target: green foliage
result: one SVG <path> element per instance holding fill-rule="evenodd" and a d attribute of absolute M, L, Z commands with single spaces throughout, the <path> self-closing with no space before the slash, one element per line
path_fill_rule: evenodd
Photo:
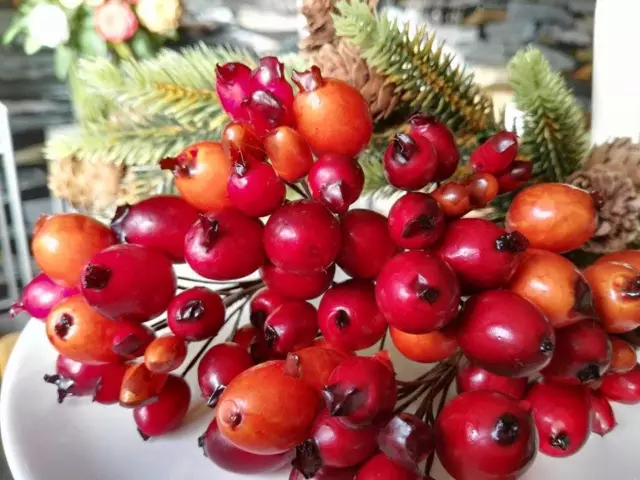
<path fill-rule="evenodd" d="M 435 36 L 422 25 L 414 35 L 409 30 L 409 25 L 402 25 L 372 11 L 365 0 L 340 0 L 336 6 L 338 13 L 333 15 L 337 35 L 347 39 L 360 48 L 366 61 L 388 77 L 388 82 L 393 83 L 406 106 L 415 110 L 427 111 L 443 120 L 456 132 L 478 132 L 493 126 L 493 110 L 491 101 L 474 82 L 473 75 L 454 65 L 454 57 L 443 52 L 443 44 L 436 44 Z"/>
<path fill-rule="evenodd" d="M 569 175 L 578 169 L 589 147 L 585 118 L 572 93 L 559 73 L 555 72 L 539 50 L 532 48 L 527 48 L 517 53 L 508 65 L 509 81 L 514 91 L 516 107 L 524 113 L 524 131 L 520 141 L 521 151 L 534 163 L 534 176 L 537 181 L 563 181 Z"/>

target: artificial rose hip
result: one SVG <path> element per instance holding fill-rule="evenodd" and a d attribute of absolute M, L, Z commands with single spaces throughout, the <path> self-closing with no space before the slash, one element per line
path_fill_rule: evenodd
<path fill-rule="evenodd" d="M 475 208 L 484 208 L 499 194 L 499 185 L 497 179 L 493 175 L 486 173 L 478 173 L 471 176 L 466 182 L 465 188 L 469 194 L 471 205 Z"/>
<path fill-rule="evenodd" d="M 264 325 L 264 337 L 269 348 L 278 354 L 284 355 L 295 350 L 306 347 L 311 345 L 316 335 L 318 329 L 317 314 L 315 307 L 306 301 L 300 300 L 287 300 L 273 311 L 267 318 Z"/>
<path fill-rule="evenodd" d="M 169 305 L 167 313 L 167 323 L 173 334 L 187 341 L 197 341 L 215 337 L 225 323 L 225 306 L 219 294 L 205 287 L 194 287 L 180 293 L 173 298 Z"/>
<path fill-rule="evenodd" d="M 302 274 L 293 273 L 282 269 L 272 264 L 266 264 L 261 270 L 261 277 L 271 292 L 285 298 L 308 300 L 318 297 L 329 288 L 333 281 L 335 274 L 335 267 L 333 264 L 325 270 L 320 270 L 312 273 Z"/>
<path fill-rule="evenodd" d="M 404 412 L 395 415 L 381 431 L 378 436 L 378 445 L 381 451 L 388 457 L 408 469 L 417 470 L 420 463 L 426 459 L 433 451 L 435 447 L 435 438 L 431 427 L 416 416 Z"/>
<path fill-rule="evenodd" d="M 304 177 L 309 172 L 313 165 L 313 155 L 307 141 L 293 128 L 286 126 L 281 126 L 271 131 L 263 140 L 266 153 L 273 167 L 279 176 L 287 182 L 292 183 L 297 181 Z"/>
<path fill-rule="evenodd" d="M 144 355 L 146 348 L 156 337 L 155 333 L 152 328 L 144 324 L 126 321 L 118 321 L 119 328 L 112 340 L 112 344 L 111 348 L 113 352 L 119 355 L 124 359 L 131 360 Z"/>
<path fill-rule="evenodd" d="M 224 342 L 213 346 L 203 355 L 199 362 L 197 371 L 198 377 L 198 382 L 202 395 L 207 401 L 207 405 L 211 407 L 215 407 L 222 393 L 231 381 L 240 374 L 253 366 L 253 361 L 246 348 L 244 348 L 236 343 Z"/>
<path fill-rule="evenodd" d="M 270 289 L 265 287 L 256 292 L 251 299 L 250 304 L 250 323 L 256 328 L 262 330 L 267 317 L 277 308 L 285 302 L 286 298 Z"/>
<path fill-rule="evenodd" d="M 251 70 L 247 65 L 237 62 L 231 62 L 221 65 L 216 65 L 216 92 L 224 111 L 235 121 L 248 121 L 248 115 L 242 104 L 251 92 Z"/>
<path fill-rule="evenodd" d="M 234 164 L 234 173 L 229 177 L 228 193 L 231 203 L 244 214 L 251 217 L 261 217 L 272 214 L 275 210 L 281 206 L 285 198 L 286 192 L 285 185 L 268 163 L 256 162 L 251 163 L 241 160 Z"/>
<path fill-rule="evenodd" d="M 291 375 L 300 378 L 319 392 L 325 387 L 333 370 L 344 360 L 349 356 L 346 354 L 334 349 L 322 348 L 318 346 L 311 346 L 288 354 L 286 360 L 286 372 Z"/>
<path fill-rule="evenodd" d="M 69 287 L 64 287 L 54 283 L 45 273 L 40 273 L 33 278 L 23 289 L 19 299 L 12 304 L 9 313 L 11 317 L 15 317 L 24 311 L 33 317 L 41 320 L 45 320 L 49 313 L 58 303 L 64 299 L 79 293 L 77 288 Z"/>
<path fill-rule="evenodd" d="M 231 160 L 234 163 L 242 161 L 249 163 L 261 162 L 265 158 L 265 148 L 262 141 L 246 123 L 234 122 L 230 122 L 224 129 L 222 133 L 221 145 L 224 152 Z"/>
<path fill-rule="evenodd" d="M 504 170 L 496 175 L 499 186 L 500 193 L 506 193 L 514 191 L 523 186 L 533 177 L 533 163 L 530 161 L 514 161 Z"/>
<path fill-rule="evenodd" d="M 637 362 L 637 356 L 634 347 L 624 339 L 613 336 L 609 336 L 609 340 L 611 341 L 612 350 L 610 371 L 616 373 L 625 373 L 633 369 Z"/>
<path fill-rule="evenodd" d="M 293 105 L 294 97 L 293 89 L 289 83 L 285 80 L 285 73 L 284 64 L 274 56 L 261 57 L 258 65 L 251 75 L 251 86 L 252 90 L 264 89 L 269 92 L 282 103 L 285 109 L 290 113 Z"/>
<path fill-rule="evenodd" d="M 151 372 L 158 373 L 168 373 L 178 368 L 184 361 L 187 355 L 187 348 L 184 340 L 173 335 L 164 335 L 154 339 L 145 350 L 144 359 L 145 365 Z"/>
<path fill-rule="evenodd" d="M 438 165 L 436 150 L 430 142 L 421 136 L 415 134 L 399 134 L 395 136 L 385 152 L 383 159 L 383 166 L 385 175 L 389 183 L 398 189 L 413 190 L 424 188 L 434 179 Z"/>
<path fill-rule="evenodd" d="M 601 391 L 589 389 L 588 393 L 591 407 L 592 417 L 592 432 L 602 436 L 606 435 L 614 429 L 617 424 L 614 412 L 609 401 Z"/>
<path fill-rule="evenodd" d="M 457 169 L 460 158 L 460 154 L 453 134 L 446 124 L 429 115 L 419 113 L 410 117 L 408 121 L 411 126 L 411 131 L 423 137 L 432 143 L 436 151 L 438 164 L 435 176 L 433 181 L 441 181 L 445 180 L 453 175 Z"/>
<path fill-rule="evenodd" d="M 606 254 L 601 257 L 595 262 L 596 264 L 609 263 L 620 263 L 627 264 L 636 269 L 640 269 L 640 250 L 634 250 L 630 249 L 628 250 L 622 250 Z"/>
<path fill-rule="evenodd" d="M 458 366 L 456 381 L 457 391 L 461 393 L 469 391 L 491 391 L 498 392 L 518 400 L 524 396 L 528 383 L 528 378 L 515 378 L 496 375 L 483 369 L 463 358 Z"/>
<path fill-rule="evenodd" d="M 612 373 L 605 376 L 600 387 L 601 391 L 609 400 L 625 404 L 636 404 L 640 403 L 640 364 L 630 371 L 625 373 Z"/>
<path fill-rule="evenodd" d="M 389 230 L 391 236 L 398 246 L 407 249 L 427 249 L 436 243 L 445 231 L 445 218 L 439 205 L 430 195 L 419 192 L 410 192 L 398 199 L 391 208 L 388 218 Z"/>
<path fill-rule="evenodd" d="M 389 332 L 394 345 L 402 355 L 411 360 L 421 363 L 432 363 L 444 360 L 455 353 L 458 347 L 455 336 L 448 336 L 437 330 L 428 333 L 420 334 L 412 334 L 403 332 L 394 327 L 390 327 Z"/>
<path fill-rule="evenodd" d="M 414 470 L 408 469 L 396 462 L 392 460 L 382 453 L 378 453 L 370 459 L 357 470 L 354 480 L 375 480 L 382 479 L 405 480 L 431 480 L 430 477 L 423 477 Z"/>
<path fill-rule="evenodd" d="M 517 137 L 513 132 L 502 131 L 493 135 L 484 143 L 477 148 L 471 155 L 470 162 L 475 172 L 481 172 L 493 174 L 497 174 L 505 170 L 515 159 L 518 153 L 518 146 Z"/>
<path fill-rule="evenodd" d="M 431 192 L 431 196 L 436 200 L 445 216 L 449 218 L 458 218 L 464 216 L 472 210 L 471 203 L 471 199 L 469 193 L 464 185 L 454 182 L 450 182 L 442 185 L 435 190 Z"/>
<path fill-rule="evenodd" d="M 151 437 L 163 435 L 177 429 L 182 423 L 188 411 L 191 398 L 190 389 L 184 379 L 171 375 L 170 374 L 163 388 L 158 395 L 157 400 L 149 404 L 135 408 L 133 412 L 134 419 L 140 433 L 145 439 Z"/>
<path fill-rule="evenodd" d="M 357 160 L 348 156 L 335 154 L 326 154 L 319 157 L 309 172 L 307 179 L 313 198 L 333 212 L 339 214 L 344 214 L 359 197 L 363 190 L 365 178 L 363 171 Z"/>

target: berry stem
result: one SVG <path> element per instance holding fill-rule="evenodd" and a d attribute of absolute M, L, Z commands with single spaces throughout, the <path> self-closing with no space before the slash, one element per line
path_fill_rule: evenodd
<path fill-rule="evenodd" d="M 287 186 L 292 190 L 302 197 L 304 199 L 309 199 L 310 197 L 304 188 L 304 183 L 301 182 L 300 184 L 290 183 L 287 182 Z"/>

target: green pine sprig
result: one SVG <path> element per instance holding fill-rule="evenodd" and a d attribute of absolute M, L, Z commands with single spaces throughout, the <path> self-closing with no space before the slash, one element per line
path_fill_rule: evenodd
<path fill-rule="evenodd" d="M 360 48 L 363 56 L 369 65 L 386 75 L 389 83 L 393 83 L 405 106 L 415 110 L 427 111 L 437 116 L 457 132 L 477 132 L 485 130 L 493 125 L 493 111 L 491 99 L 474 83 L 473 75 L 453 64 L 453 56 L 443 52 L 443 44 L 436 44 L 435 35 L 423 26 L 413 35 L 407 25 L 401 25 L 371 10 L 365 0 L 340 0 L 336 5 L 337 12 L 333 17 L 337 35 L 348 40 Z"/>
<path fill-rule="evenodd" d="M 508 64 L 509 82 L 514 91 L 516 107 L 524 113 L 524 130 L 520 143 L 522 153 L 531 159 L 534 165 L 533 174 L 537 181 L 563 181 L 579 167 L 589 148 L 589 142 L 584 115 L 561 75 L 553 70 L 541 52 L 534 48 L 527 48 L 517 53 Z"/>

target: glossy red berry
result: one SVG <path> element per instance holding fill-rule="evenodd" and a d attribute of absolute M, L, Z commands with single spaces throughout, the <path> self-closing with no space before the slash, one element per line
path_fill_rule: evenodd
<path fill-rule="evenodd" d="M 458 311 L 460 299 L 459 285 L 453 270 L 444 262 L 435 256 L 421 251 L 409 251 L 397 255 L 387 262 L 378 276 L 376 286 L 376 300 L 379 308 L 391 326 L 408 333 L 427 333 L 441 328 L 449 323 Z"/>
<path fill-rule="evenodd" d="M 272 455 L 257 455 L 244 451 L 231 443 L 223 436 L 218 427 L 216 418 L 214 418 L 203 435 L 198 438 L 198 446 L 202 448 L 205 456 L 222 469 L 234 473 L 250 475 L 270 472 L 278 470 L 290 463 L 293 457 L 293 452 L 288 452 Z"/>
<path fill-rule="evenodd" d="M 438 330 L 422 334 L 412 334 L 403 332 L 393 327 L 389 327 L 389 333 L 392 341 L 397 350 L 405 357 L 416 362 L 423 363 L 435 363 L 446 359 L 455 353 L 458 348 L 457 342 L 454 335 L 449 334 L 445 334 Z"/>
<path fill-rule="evenodd" d="M 371 346 L 380 341 L 387 328 L 387 323 L 376 303 L 374 283 L 364 280 L 350 280 L 330 288 L 323 296 L 318 307 L 318 321 L 321 333 L 328 342 L 342 349 L 353 351 L 360 350 Z"/>
<path fill-rule="evenodd" d="M 340 249 L 341 237 L 340 225 L 337 219 L 322 205 L 314 201 L 302 200 L 286 204 L 275 212 L 269 219 L 264 230 L 264 247 L 268 257 L 273 264 L 287 271 L 303 274 L 321 270 L 326 270 L 336 259 Z"/>
<path fill-rule="evenodd" d="M 335 154 L 326 154 L 319 157 L 309 172 L 307 179 L 313 198 L 333 212 L 340 214 L 345 213 L 354 202 L 359 198 L 364 186 L 364 173 L 357 160 L 348 156 Z"/>
<path fill-rule="evenodd" d="M 431 195 L 439 204 L 444 215 L 449 218 L 458 218 L 464 216 L 472 210 L 470 195 L 465 186 L 459 183 L 454 182 L 450 182 L 442 185 L 432 192 Z"/>
<path fill-rule="evenodd" d="M 388 218 L 390 235 L 397 245 L 406 249 L 427 249 L 436 243 L 444 232 L 445 228 L 445 218 L 437 201 L 427 194 L 418 192 L 410 192 L 398 199 L 391 208 Z"/>
<path fill-rule="evenodd" d="M 149 326 L 133 322 L 121 321 L 117 323 L 117 330 L 112 340 L 111 349 L 113 352 L 125 359 L 129 360 L 137 358 L 143 355 L 147 347 L 156 337 L 155 332 Z"/>
<path fill-rule="evenodd" d="M 525 185 L 533 176 L 533 163 L 530 161 L 520 161 L 516 160 L 509 165 L 506 169 L 496 175 L 499 186 L 500 193 L 506 193 L 511 192 Z"/>
<path fill-rule="evenodd" d="M 502 131 L 493 135 L 484 143 L 477 148 L 471 155 L 470 162 L 475 172 L 480 172 L 493 174 L 497 174 L 505 170 L 515 159 L 518 153 L 518 144 L 517 137 L 513 132 Z"/>
<path fill-rule="evenodd" d="M 241 106 L 243 101 L 251 92 L 251 69 L 247 66 L 238 62 L 231 62 L 221 65 L 216 65 L 216 89 L 217 95 L 224 110 L 233 120 L 246 120 L 246 114 Z"/>
<path fill-rule="evenodd" d="M 419 464 L 427 458 L 433 451 L 435 447 L 435 438 L 431 427 L 416 416 L 403 412 L 394 416 L 389 422 L 380 432 L 378 436 L 378 445 L 380 449 L 387 457 L 407 468 L 415 471 L 419 468 Z"/>
<path fill-rule="evenodd" d="M 330 376 L 333 371 L 342 361 L 346 359 L 349 355 L 334 349 L 323 348 L 318 346 L 312 346 L 298 350 L 287 355 L 285 369 L 288 374 L 300 378 L 319 392 L 326 386 Z"/>
<path fill-rule="evenodd" d="M 613 336 L 609 336 L 609 340 L 611 341 L 612 350 L 610 371 L 616 373 L 625 373 L 633 369 L 637 362 L 637 356 L 634 347 L 624 339 Z"/>
<path fill-rule="evenodd" d="M 592 432 L 602 436 L 606 435 L 616 427 L 617 423 L 613 410 L 609 401 L 601 391 L 589 389 L 588 392 L 591 408 L 592 418 Z"/>
<path fill-rule="evenodd" d="M 173 371 L 180 367 L 186 358 L 187 354 L 187 347 L 184 340 L 174 335 L 163 335 L 153 340 L 145 350 L 144 359 L 145 364 L 149 371 L 156 373 L 168 373 Z"/>
<path fill-rule="evenodd" d="M 261 331 L 263 328 L 267 317 L 286 300 L 284 297 L 265 287 L 257 291 L 253 296 L 250 302 L 250 321 L 253 326 Z"/>
<path fill-rule="evenodd" d="M 375 357 L 363 357 L 355 356 L 346 359 L 333 371 L 325 388 L 323 394 L 328 411 L 333 417 L 340 417 L 345 424 L 352 426 L 360 426 L 372 424 L 387 419 L 393 410 L 396 400 L 396 384 L 393 371 L 382 361 Z"/>
<path fill-rule="evenodd" d="M 207 401 L 207 405 L 211 407 L 215 407 L 222 393 L 232 380 L 241 373 L 253 366 L 253 360 L 246 349 L 236 343 L 225 342 L 215 345 L 208 350 L 202 357 L 199 363 L 197 372 L 198 382 L 202 395 Z"/>
<path fill-rule="evenodd" d="M 298 349 L 310 346 L 316 336 L 318 330 L 317 313 L 315 308 L 310 303 L 300 300 L 287 300 L 273 311 L 267 318 L 264 325 L 264 336 L 268 347 L 277 353 L 283 355 Z"/>
<path fill-rule="evenodd" d="M 105 365 L 103 374 L 96 387 L 93 397 L 94 402 L 104 405 L 110 405 L 118 403 L 119 401 L 121 387 L 127 370 L 127 364 L 114 363 Z"/>
<path fill-rule="evenodd" d="M 329 288 L 333 281 L 335 274 L 335 267 L 333 264 L 325 270 L 321 270 L 305 274 L 299 274 L 286 271 L 272 264 L 266 264 L 261 270 L 261 277 L 269 289 L 276 294 L 286 298 L 307 300 L 319 297 L 324 292 Z"/>
<path fill-rule="evenodd" d="M 530 466 L 535 458 L 537 442 L 533 420 L 529 411 L 512 398 L 497 392 L 476 391 L 464 393 L 456 397 L 446 406 L 438 417 L 435 425 L 436 445 L 438 457 L 449 474 L 457 480 L 514 480 L 520 477 Z"/>
<path fill-rule="evenodd" d="M 297 129 L 307 141 L 314 152 L 318 155 L 333 153 L 356 157 L 368 144 L 373 132 L 373 124 L 368 104 L 357 89 L 342 80 L 323 78 L 317 66 L 312 66 L 309 70 L 302 72 L 293 72 L 292 79 L 300 90 L 294 101 L 294 115 Z"/>
<path fill-rule="evenodd" d="M 234 164 L 234 171 L 229 179 L 228 192 L 231 203 L 244 214 L 251 217 L 260 217 L 272 214 L 284 201 L 286 193 L 285 185 L 269 164 L 262 162 L 253 162 L 239 161 Z"/>
<path fill-rule="evenodd" d="M 384 453 L 379 453 L 374 456 L 358 469 L 354 480 L 380 480 L 384 479 L 405 480 L 429 480 L 424 478 L 414 470 L 407 469 L 396 462 L 390 459 Z"/>
<path fill-rule="evenodd" d="M 556 330 L 556 347 L 550 363 L 542 370 L 542 374 L 557 381 L 578 384 L 585 384 L 599 380 L 609 368 L 612 354 L 612 347 L 608 336 L 599 324 L 594 320 L 585 320 L 578 323 Z"/>
<path fill-rule="evenodd" d="M 189 387 L 183 378 L 171 375 L 167 379 L 163 388 L 154 402 L 135 408 L 133 412 L 134 419 L 141 435 L 145 438 L 163 435 L 178 428 L 182 423 L 187 413 L 189 407 L 191 396 Z"/>
<path fill-rule="evenodd" d="M 515 378 L 496 375 L 473 364 L 465 358 L 459 363 L 456 378 L 457 391 L 460 393 L 471 391 L 492 391 L 501 393 L 518 400 L 524 396 L 528 383 L 528 378 Z"/>
<path fill-rule="evenodd" d="M 81 282 L 82 292 L 90 305 L 103 315 L 115 320 L 146 321 L 164 312 L 173 297 L 177 282 L 171 263 L 167 257 L 158 251 L 136 245 L 115 245 L 99 253 L 92 258 L 83 271 Z"/>
<path fill-rule="evenodd" d="M 495 176 L 487 173 L 478 173 L 471 176 L 466 182 L 465 188 L 469 194 L 471 205 L 475 208 L 484 208 L 499 194 L 499 185 Z"/>
<path fill-rule="evenodd" d="M 601 392 L 611 401 L 626 404 L 636 404 L 640 403 L 640 366 L 636 366 L 633 370 L 625 373 L 612 373 L 607 375 L 602 379 L 602 383 L 600 387 Z"/>
<path fill-rule="evenodd" d="M 376 277 L 384 264 L 397 252 L 397 246 L 391 238 L 388 229 L 387 218 L 376 212 L 363 209 L 354 209 L 349 211 L 341 218 L 342 240 L 340 251 L 336 262 L 350 277 L 367 279 Z"/>
<path fill-rule="evenodd" d="M 525 377 L 544 368 L 550 361 L 555 348 L 555 336 L 553 328 L 539 309 L 523 298 L 509 291 L 495 290 L 482 293 L 469 299 L 466 303 L 456 328 L 457 337 L 460 348 L 470 361 L 494 374 L 515 377 Z"/>
<path fill-rule="evenodd" d="M 460 158 L 460 154 L 453 134 L 445 123 L 432 116 L 419 113 L 410 117 L 408 121 L 411 126 L 412 133 L 418 134 L 431 142 L 435 149 L 437 154 L 438 166 L 433 181 L 442 181 L 447 179 L 453 175 L 457 169 Z"/>
<path fill-rule="evenodd" d="M 499 288 L 507 284 L 515 272 L 518 265 L 519 254 L 525 251 L 529 245 L 525 237 L 517 232 L 507 233 L 503 228 L 488 220 L 473 218 L 458 220 L 449 224 L 438 247 L 438 253 L 455 271 L 465 292 L 471 292 Z"/>
<path fill-rule="evenodd" d="M 178 294 L 170 303 L 167 313 L 167 323 L 173 334 L 187 341 L 197 341 L 215 337 L 224 324 L 225 318 L 225 307 L 219 294 L 205 287 L 193 287 Z"/>
<path fill-rule="evenodd" d="M 535 384 L 525 399 L 530 403 L 539 439 L 539 448 L 542 453 L 555 457 L 567 457 L 577 452 L 586 442 L 591 432 L 592 424 L 591 407 L 586 386 L 574 386 L 550 382 Z"/>
<path fill-rule="evenodd" d="M 191 228 L 187 234 L 185 241 L 185 257 L 187 262 L 195 272 L 204 277 L 215 280 L 228 280 L 240 278 L 249 275 L 262 266 L 265 262 L 264 248 L 262 243 L 263 225 L 258 219 L 247 217 L 237 210 L 232 208 L 227 208 L 216 214 L 201 215 L 199 219 Z"/>
<path fill-rule="evenodd" d="M 248 352 L 250 346 L 257 334 L 262 334 L 257 328 L 252 325 L 245 325 L 245 326 L 238 328 L 230 341 L 239 345 Z"/>
<path fill-rule="evenodd" d="M 54 307 L 58 303 L 64 299 L 79 293 L 78 289 L 65 287 L 59 285 L 55 283 L 44 273 L 38 274 L 23 288 L 19 299 L 12 304 L 9 311 L 9 315 L 13 318 L 23 312 L 25 312 L 34 318 L 45 320 L 47 316 Z"/>
<path fill-rule="evenodd" d="M 282 126 L 271 131 L 263 140 L 267 155 L 273 167 L 279 176 L 285 181 L 291 183 L 298 181 L 306 175 L 312 167 L 314 161 L 312 152 L 307 142 L 298 131 L 290 127 Z"/>
<path fill-rule="evenodd" d="M 264 89 L 269 92 L 281 102 L 289 113 L 293 106 L 294 96 L 293 89 L 285 78 L 285 71 L 283 63 L 279 61 L 277 57 L 273 56 L 261 57 L 258 65 L 251 75 L 251 86 L 252 90 Z"/>
<path fill-rule="evenodd" d="M 386 178 L 391 185 L 397 188 L 407 190 L 417 190 L 425 187 L 434 180 L 438 164 L 436 150 L 430 142 L 418 134 L 400 134 L 396 135 L 384 153 L 383 166 Z"/>
<path fill-rule="evenodd" d="M 248 118 L 248 122 L 253 130 L 260 136 L 268 135 L 272 130 L 281 126 L 291 126 L 293 123 L 291 112 L 283 102 L 272 93 L 265 89 L 259 89 L 254 91 L 242 102 L 242 107 L 245 111 Z"/>
<path fill-rule="evenodd" d="M 309 478 L 314 476 L 323 466 L 342 468 L 352 467 L 360 464 L 369 458 L 377 449 L 376 437 L 381 428 L 381 424 L 374 424 L 355 429 L 347 426 L 338 418 L 331 416 L 327 410 L 323 410 L 315 420 L 310 437 L 296 448 L 296 457 L 293 462 L 293 466 Z"/>
<path fill-rule="evenodd" d="M 301 472 L 294 467 L 290 473 L 289 480 L 353 480 L 357 470 L 356 468 L 341 469 L 329 467 L 322 467 L 313 477 L 309 478 L 305 477 Z"/>
<path fill-rule="evenodd" d="M 178 263 L 184 262 L 184 242 L 187 231 L 198 218 L 198 211 L 179 196 L 159 195 L 151 197 L 133 205 L 126 205 L 118 207 L 111 222 L 111 229 L 119 239 L 121 243 L 128 243 L 158 250 L 163 253 L 172 261 Z"/>
<path fill-rule="evenodd" d="M 230 122 L 224 129 L 222 133 L 221 144 L 223 150 L 225 154 L 233 163 L 241 161 L 249 163 L 258 162 L 264 160 L 265 154 L 265 149 L 262 141 L 246 123 Z"/>

